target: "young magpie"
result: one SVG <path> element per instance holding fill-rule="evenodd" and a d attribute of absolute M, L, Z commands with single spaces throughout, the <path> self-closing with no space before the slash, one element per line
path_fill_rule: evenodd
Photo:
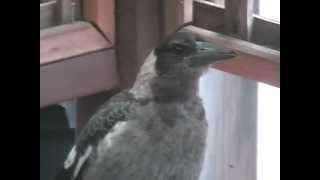
<path fill-rule="evenodd" d="M 92 117 L 79 135 L 64 164 L 63 171 L 57 176 L 57 180 L 197 180 L 200 174 L 204 157 L 207 127 L 203 105 L 198 93 L 198 82 L 200 77 L 211 64 L 235 57 L 236 53 L 230 50 L 216 47 L 190 32 L 184 31 L 178 31 L 166 39 L 150 53 L 140 70 L 135 83 L 131 89 L 123 91 L 113 97 L 101 107 Z"/>

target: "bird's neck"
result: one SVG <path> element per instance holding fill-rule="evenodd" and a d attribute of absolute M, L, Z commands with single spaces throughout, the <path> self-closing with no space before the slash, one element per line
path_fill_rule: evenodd
<path fill-rule="evenodd" d="M 156 101 L 163 102 L 185 101 L 186 101 L 193 98 L 198 96 L 198 78 L 192 78 L 188 77 L 180 78 L 161 76 L 156 76 L 151 82 L 151 90 L 153 94 L 153 96 Z"/>

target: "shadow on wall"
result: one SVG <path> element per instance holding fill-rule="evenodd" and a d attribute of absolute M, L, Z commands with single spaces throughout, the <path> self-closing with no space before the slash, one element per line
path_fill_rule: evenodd
<path fill-rule="evenodd" d="M 55 176 L 62 166 L 66 156 L 67 156 L 68 152 L 73 144 L 74 140 L 74 130 L 69 128 L 68 122 L 65 113 L 64 108 L 58 105 L 54 105 L 40 110 L 40 180 L 53 180 Z"/>

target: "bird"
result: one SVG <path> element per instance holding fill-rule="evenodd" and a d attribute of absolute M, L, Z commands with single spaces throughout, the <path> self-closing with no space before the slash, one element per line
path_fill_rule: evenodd
<path fill-rule="evenodd" d="M 211 64 L 222 62 L 237 56 L 236 52 L 226 48 L 218 47 L 206 41 L 198 35 L 186 30 L 179 30 L 168 36 L 155 48 L 150 53 L 141 67 L 133 86 L 118 93 L 102 105 L 90 119 L 77 138 L 64 163 L 62 170 L 55 179 L 60 180 L 198 180 L 201 172 L 206 146 L 207 130 L 208 126 L 202 101 L 198 94 L 198 85 L 200 77 L 207 71 Z"/>

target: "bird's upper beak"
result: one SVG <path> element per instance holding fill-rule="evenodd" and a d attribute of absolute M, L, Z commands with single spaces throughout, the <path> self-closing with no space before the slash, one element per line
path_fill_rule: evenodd
<path fill-rule="evenodd" d="M 225 60 L 230 59 L 237 56 L 238 54 L 235 52 L 229 49 L 217 47 L 207 42 L 199 41 L 196 42 L 197 46 L 197 52 L 191 57 L 190 62 L 190 66 L 193 67 L 198 67 L 207 65 L 215 63 L 221 61 Z"/>

